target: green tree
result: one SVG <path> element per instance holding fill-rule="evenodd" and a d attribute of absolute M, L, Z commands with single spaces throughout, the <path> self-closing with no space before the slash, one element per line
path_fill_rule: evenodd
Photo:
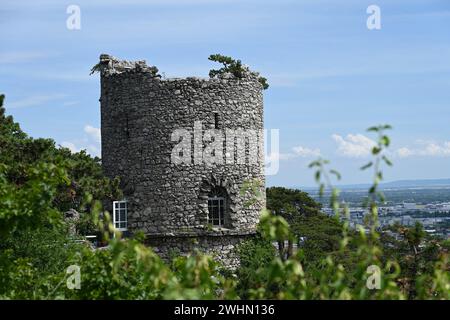
<path fill-rule="evenodd" d="M 296 225 L 297 227 L 294 231 L 293 236 L 300 237 L 306 236 L 305 234 L 296 231 L 305 231 L 300 228 L 305 218 L 318 215 L 320 213 L 321 205 L 315 201 L 306 193 L 299 190 L 280 187 L 271 187 L 266 190 L 267 200 L 267 209 L 272 212 L 272 214 L 283 217 L 291 226 Z M 288 240 L 288 246 L 286 247 L 284 241 L 278 241 L 278 245 L 280 257 L 285 258 L 289 258 L 293 253 L 293 244 L 294 238 Z"/>
<path fill-rule="evenodd" d="M 118 179 L 110 180 L 103 175 L 100 158 L 96 157 L 92 158 L 84 151 L 73 153 L 68 148 L 58 148 L 52 139 L 34 139 L 26 135 L 20 128 L 19 124 L 14 122 L 13 117 L 5 115 L 5 110 L 3 106 L 4 95 L 0 95 L 0 163 L 6 166 L 2 173 L 7 181 L 19 187 L 24 184 L 30 179 L 31 169 L 36 167 L 43 163 L 51 164 L 65 171 L 67 175 L 66 179 L 57 186 L 57 193 L 54 198 L 54 204 L 57 209 L 63 212 L 71 208 L 89 213 L 89 207 L 85 207 L 85 196 L 90 195 L 94 199 L 111 201 L 121 197 Z"/>

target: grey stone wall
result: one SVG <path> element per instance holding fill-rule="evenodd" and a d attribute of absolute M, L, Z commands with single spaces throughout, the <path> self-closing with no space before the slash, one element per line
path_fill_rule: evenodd
<path fill-rule="evenodd" d="M 209 234 L 199 235 L 186 235 L 180 234 L 169 237 L 153 237 L 148 239 L 147 244 L 151 246 L 155 252 L 159 254 L 163 260 L 168 261 L 175 256 L 182 255 L 199 250 L 203 252 L 208 252 L 216 261 L 230 269 L 236 269 L 239 265 L 239 260 L 236 248 L 238 244 L 252 237 L 253 233 L 246 234 L 242 233 L 229 233 L 221 234 L 217 233 L 213 235 Z"/>
<path fill-rule="evenodd" d="M 151 245 L 157 247 L 162 256 L 166 255 L 171 246 L 187 251 L 191 250 L 190 239 L 195 238 L 204 251 L 219 253 L 219 260 L 235 264 L 229 256 L 229 248 L 255 232 L 261 210 L 265 204 L 263 200 L 247 205 L 252 196 L 249 192 L 242 195 L 241 191 L 244 181 L 259 180 L 264 190 L 263 109 L 262 85 L 258 82 L 258 74 L 247 71 L 241 80 L 227 74 L 213 79 L 186 78 L 182 79 L 162 79 L 156 75 L 153 68 L 146 65 L 144 61 L 133 62 L 121 61 L 103 54 L 100 61 L 101 83 L 101 112 L 102 164 L 106 175 L 110 177 L 121 176 L 123 190 L 129 205 L 128 227 L 131 232 L 142 230 L 147 236 Z M 194 163 L 199 150 L 194 148 L 194 138 L 190 143 L 192 147 L 191 163 L 176 164 L 171 157 L 174 147 L 181 141 L 171 141 L 174 130 L 184 129 L 193 134 L 194 122 L 202 122 L 201 131 L 218 128 L 222 133 L 227 129 L 255 130 L 245 148 L 245 163 L 238 162 L 238 152 L 229 153 L 223 140 L 223 163 Z M 208 225 L 208 194 L 215 188 L 225 189 L 227 196 L 227 227 L 219 230 Z M 239 135 L 233 145 L 238 144 L 243 135 Z M 227 256 L 225 260 L 220 258 L 220 251 Z M 203 141 L 204 148 L 209 142 Z"/>

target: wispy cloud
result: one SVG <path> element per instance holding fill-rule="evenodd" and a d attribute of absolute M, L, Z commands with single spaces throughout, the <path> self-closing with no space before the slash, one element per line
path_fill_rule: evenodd
<path fill-rule="evenodd" d="M 37 61 L 35 60 L 46 58 L 50 56 L 50 54 L 41 52 L 2 52 L 4 53 L 0 53 L 0 64 L 4 65 L 11 64 L 25 63 L 32 62 Z"/>
<path fill-rule="evenodd" d="M 4 77 L 18 77 L 35 80 L 65 81 L 70 82 L 84 82 L 88 81 L 95 82 L 99 80 L 94 76 L 89 76 L 89 69 L 85 68 L 84 70 L 79 68 L 67 69 L 63 72 L 53 71 L 48 69 L 44 70 L 33 68 L 28 69 L 20 68 L 14 68 L 4 68 L 0 70 L 0 74 Z M 48 67 L 50 69 L 53 67 Z"/>
<path fill-rule="evenodd" d="M 415 75 L 433 73 L 440 73 L 450 71 L 450 64 L 428 67 L 421 67 L 416 65 L 412 68 L 407 66 L 395 65 L 384 66 L 381 64 L 374 64 L 373 66 L 355 67 L 350 66 L 342 68 L 325 68 L 319 67 L 314 70 L 303 70 L 291 71 L 284 73 L 275 73 L 267 72 L 263 73 L 268 77 L 271 86 L 276 87 L 294 87 L 298 86 L 300 82 L 333 78 L 358 77 L 380 75 Z M 450 48 L 443 48 L 443 52 L 450 52 Z"/>
<path fill-rule="evenodd" d="M 65 102 L 61 105 L 66 106 L 70 106 L 79 104 L 79 101 L 68 101 L 66 102 Z"/>
<path fill-rule="evenodd" d="M 68 95 L 59 93 L 57 94 L 39 95 L 35 95 L 22 99 L 6 103 L 7 108 L 13 109 L 29 107 L 41 105 L 47 103 L 51 101 L 63 99 L 64 98 Z"/>

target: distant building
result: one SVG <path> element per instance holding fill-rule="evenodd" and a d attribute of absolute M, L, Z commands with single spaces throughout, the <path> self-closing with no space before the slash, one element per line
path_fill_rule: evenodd
<path fill-rule="evenodd" d="M 412 203 L 404 202 L 403 204 L 403 208 L 407 210 L 417 210 L 417 206 L 416 203 Z"/>

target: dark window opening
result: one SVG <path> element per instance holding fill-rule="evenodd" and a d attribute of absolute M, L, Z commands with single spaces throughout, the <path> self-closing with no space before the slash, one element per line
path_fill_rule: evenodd
<path fill-rule="evenodd" d="M 219 129 L 219 115 L 216 111 L 216 113 L 214 113 L 215 127 L 215 129 Z"/>
<path fill-rule="evenodd" d="M 225 225 L 225 218 L 224 220 L 225 212 L 225 199 L 221 197 L 210 197 L 208 200 L 208 207 L 209 213 L 208 217 L 209 223 L 213 225 L 213 226 L 222 227 Z"/>
<path fill-rule="evenodd" d="M 216 187 L 211 190 L 208 196 L 208 223 L 214 227 L 223 228 L 228 228 L 230 224 L 228 209 L 229 201 L 228 195 L 224 187 Z"/>

